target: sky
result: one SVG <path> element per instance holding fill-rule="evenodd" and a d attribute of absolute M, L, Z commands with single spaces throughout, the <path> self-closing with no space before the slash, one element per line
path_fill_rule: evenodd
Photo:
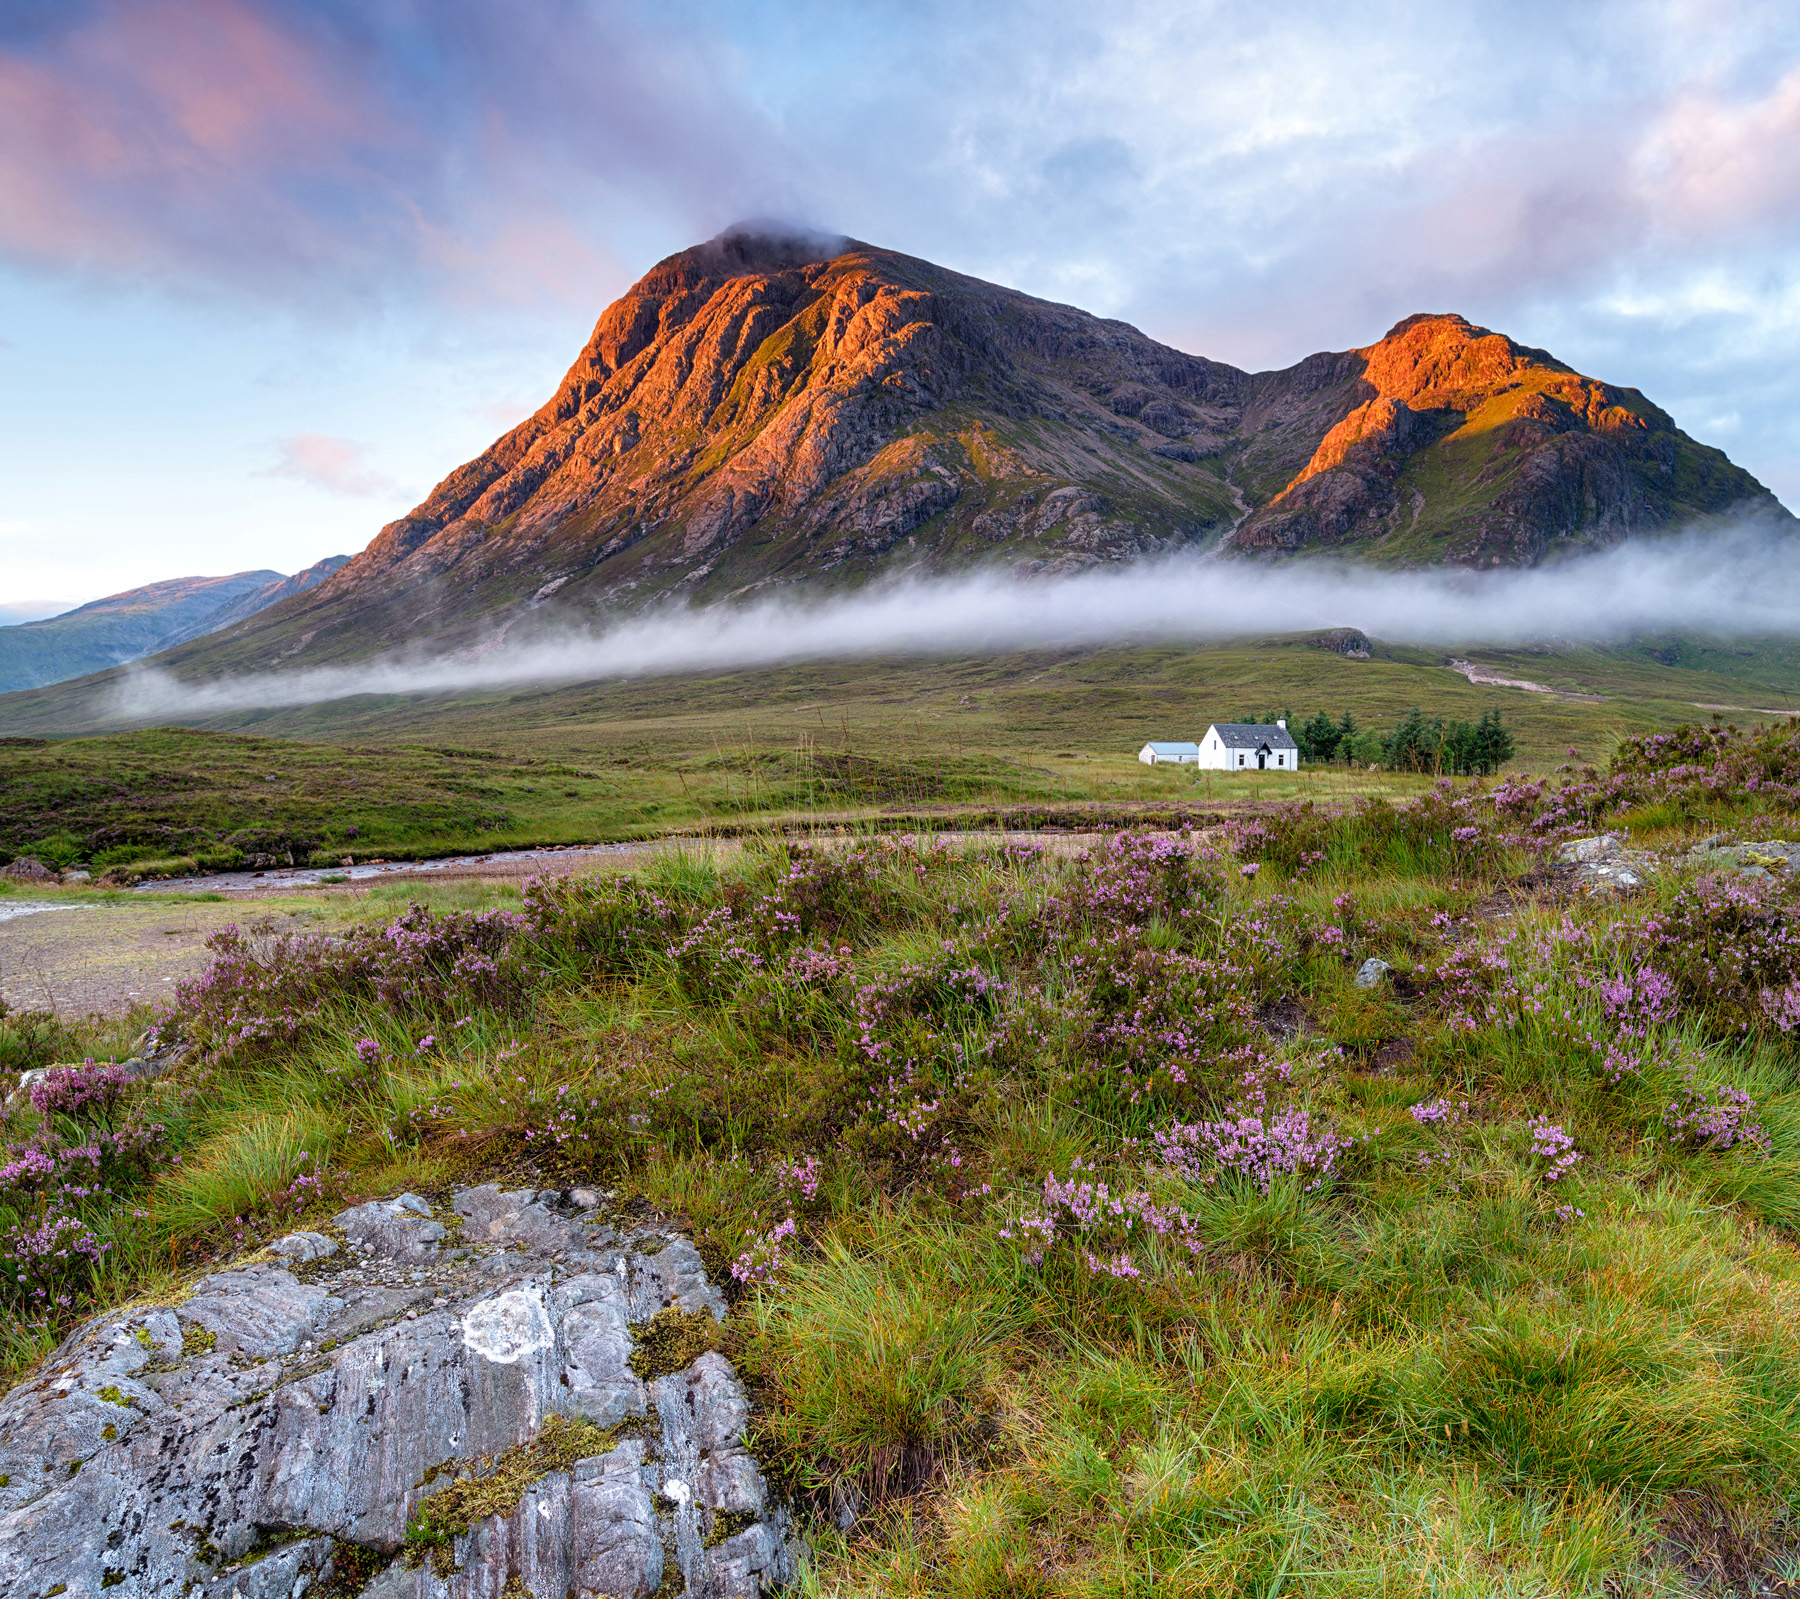
<path fill-rule="evenodd" d="M 844 233 L 1135 324 L 1168 344 L 1256 370 L 1371 341 L 1413 311 L 1456 311 L 1654 400 L 1800 509 L 1800 8 L 1751 0 L 1496 0 L 1486 6 L 1286 0 L 859 0 L 59 0 L 0 1 L 0 622 L 170 577 L 298 567 L 355 550 L 548 396 L 606 305 L 659 258 L 752 217 Z"/>

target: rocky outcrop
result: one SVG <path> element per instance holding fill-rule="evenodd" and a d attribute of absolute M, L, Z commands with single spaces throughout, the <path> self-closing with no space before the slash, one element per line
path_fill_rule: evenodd
<path fill-rule="evenodd" d="M 1717 871 L 1733 871 L 1745 876 L 1761 878 L 1779 874 L 1792 874 L 1800 870 L 1800 842 L 1781 840 L 1762 840 L 1740 843 L 1723 836 L 1715 836 L 1697 844 L 1689 852 L 1689 859 L 1706 869 Z"/>
<path fill-rule="evenodd" d="M 198 1595 L 205 1599 L 296 1599 L 308 1590 L 411 1599 L 498 1599 L 502 1594 L 750 1596 L 783 1585 L 795 1575 L 796 1545 L 744 1440 L 750 1406 L 724 1357 L 642 1337 L 660 1316 L 707 1328 L 726 1308 L 689 1240 L 654 1228 L 619 1232 L 567 1196 L 487 1187 L 460 1191 L 442 1212 L 413 1195 L 363 1205 L 198 1283 L 182 1302 L 104 1315 L 72 1336 L 35 1376 L 0 1401 L 0 1599 L 42 1599 L 49 1594 Z"/>
<path fill-rule="evenodd" d="M 1376 344 L 1354 352 L 1356 404 L 1330 427 L 1295 478 L 1235 529 L 1230 543 L 1241 551 L 1291 551 L 1352 547 L 1405 564 L 1531 565 L 1560 545 L 1602 547 L 1700 515 L 1747 507 L 1782 516 L 1768 491 L 1719 452 L 1694 443 L 1640 393 L 1584 378 L 1548 355 L 1451 315 L 1419 315 L 1401 322 Z"/>

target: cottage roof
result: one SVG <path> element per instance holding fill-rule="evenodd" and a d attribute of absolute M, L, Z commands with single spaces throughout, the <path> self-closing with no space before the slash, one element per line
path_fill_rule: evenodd
<path fill-rule="evenodd" d="M 1198 755 L 1198 744 L 1194 742 L 1169 742 L 1149 741 L 1146 746 L 1159 756 Z"/>
<path fill-rule="evenodd" d="M 1297 742 L 1286 728 L 1272 724 L 1242 724 L 1216 723 L 1211 725 L 1209 732 L 1216 732 L 1227 748 L 1254 750 L 1265 745 L 1271 749 L 1298 749 Z"/>

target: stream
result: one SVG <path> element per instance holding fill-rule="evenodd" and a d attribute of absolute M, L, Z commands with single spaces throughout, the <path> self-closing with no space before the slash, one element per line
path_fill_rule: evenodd
<path fill-rule="evenodd" d="M 240 870 L 150 881 L 135 885 L 136 893 L 199 892 L 235 893 L 276 891 L 332 883 L 366 883 L 387 877 L 452 871 L 466 873 L 485 866 L 502 871 L 540 861 L 565 866 L 582 857 L 600 858 L 645 850 L 644 841 L 589 846 L 556 846 L 419 860 L 389 860 L 362 862 L 349 866 L 299 867 L 254 871 Z"/>

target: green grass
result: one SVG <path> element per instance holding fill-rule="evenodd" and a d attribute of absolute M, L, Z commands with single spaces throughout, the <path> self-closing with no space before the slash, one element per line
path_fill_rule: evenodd
<path fill-rule="evenodd" d="M 1580 1033 L 1608 1025 L 1593 980 L 1684 887 L 1677 873 L 1640 902 L 1561 899 L 1504 849 L 1448 873 L 1377 820 L 1345 820 L 1315 876 L 1219 871 L 1214 890 L 1136 921 L 1131 945 L 1171 964 L 1177 1015 L 1211 1017 L 1218 1051 L 1256 1040 L 1289 1071 L 1279 1095 L 1353 1137 L 1331 1182 L 1186 1176 L 1151 1159 L 1150 1130 L 1221 1113 L 1240 1090 L 1241 1057 L 1202 1055 L 1199 1078 L 1130 1087 L 1093 1033 L 1093 949 L 1053 931 L 1103 868 L 1074 858 L 1023 863 L 979 842 L 942 851 L 848 846 L 814 871 L 809 940 L 854 962 L 844 988 L 792 986 L 764 967 L 661 957 L 612 932 L 630 889 L 571 889 L 581 914 L 534 956 L 538 974 L 518 1004 L 392 1005 L 341 993 L 293 1044 L 223 1049 L 152 1095 L 184 1158 L 134 1197 L 99 1295 L 168 1291 L 170 1268 L 191 1271 L 356 1196 L 493 1176 L 606 1185 L 685 1222 L 734 1303 L 726 1328 L 663 1327 L 645 1359 L 720 1341 L 755 1383 L 757 1451 L 807 1527 L 816 1554 L 802 1591 L 820 1595 L 1649 1595 L 1688 1592 L 1677 1566 L 1794 1576 L 1785 1522 L 1800 1493 L 1800 1060 L 1794 1040 L 1770 1030 L 1745 1039 L 1701 1002 L 1669 1027 L 1671 1055 L 1755 1095 L 1771 1158 L 1671 1147 L 1659 1117 L 1680 1080 L 1671 1064 L 1610 1084 Z M 1080 1175 L 1186 1215 L 1192 1233 L 1131 1238 L 1136 1278 L 1092 1271 L 1067 1234 L 1039 1261 L 1020 1243 L 1020 1220 L 1045 1207 L 1044 1177 Z M 804 855 L 757 843 L 666 856 L 646 879 L 668 905 L 738 907 L 739 936 Z M 1466 1027 L 1431 975 L 1455 946 L 1497 951 L 1529 1005 Z M 106 1036 L 10 1017 L 0 1027 L 9 1065 L 124 1048 L 128 1023 Z M 1555 1185 L 1530 1147 L 1535 1116 L 1569 1127 L 1583 1160 Z M 877 1017 L 881 1064 L 864 1058 L 858 992 L 903 995 Z M 347 1087 L 340 1073 L 359 1037 L 379 1040 L 389 1066 Z M 1012 985 L 998 1002 L 972 998 L 952 974 L 972 962 Z M 1400 979 L 1371 994 L 1350 981 L 1367 954 L 1390 960 Z M 1461 1120 L 1421 1125 L 1410 1108 L 1435 1097 L 1469 1102 Z M 1279 1043 L 1255 1018 L 1277 1000 L 1305 1016 Z M 388 887 L 333 914 L 381 915 L 409 890 Z M 442 910 L 493 904 L 492 890 L 444 886 Z M 731 1282 L 740 1256 L 763 1262 L 762 1281 Z M 816 1160 L 810 1196 L 781 1166 Z M 770 1221 L 784 1215 L 795 1234 L 770 1255 Z M 556 1139 L 523 1137 L 569 1107 Z M 48 1344 L 49 1332 L 13 1343 L 15 1361 Z M 1343 927 L 1342 944 L 1293 929 Z"/>
<path fill-rule="evenodd" d="M 1416 790 L 1417 782 L 1337 769 L 1237 776 L 1142 768 L 1133 756 L 1145 739 L 1189 736 L 1252 705 L 1354 713 L 1362 727 L 1389 728 L 1413 704 L 1432 716 L 1470 720 L 1498 706 L 1519 738 L 1518 769 L 1546 772 L 1573 746 L 1583 759 L 1604 759 L 1619 736 L 1706 717 L 1695 702 L 1782 710 L 1800 683 L 1800 653 L 1787 644 L 1654 640 L 1614 650 L 1474 652 L 1502 674 L 1606 699 L 1588 702 L 1467 683 L 1431 651 L 1381 648 L 1366 662 L 1282 638 L 1222 646 L 1030 654 L 977 660 L 852 662 L 639 682 L 471 694 L 452 699 L 375 697 L 209 719 L 206 726 L 0 742 L 0 850 L 172 875 L 259 860 L 334 865 L 342 856 L 399 858 L 549 843 L 599 842 L 767 820 L 829 820 L 884 814 L 932 819 L 1013 806 L 1203 802 L 1225 809 L 1268 800 Z M 9 701 L 22 728 L 28 695 Z"/>

